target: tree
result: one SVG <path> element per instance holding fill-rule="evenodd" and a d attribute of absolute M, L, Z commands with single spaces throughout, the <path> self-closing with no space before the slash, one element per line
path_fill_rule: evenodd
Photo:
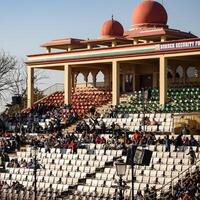
<path fill-rule="evenodd" d="M 23 105 L 20 105 L 24 108 L 26 107 L 27 99 L 27 70 L 25 64 L 24 66 L 24 62 L 21 62 L 16 69 L 12 71 L 13 82 L 11 87 L 10 90 L 12 96 L 15 95 L 19 95 L 22 97 L 23 101 Z M 45 75 L 44 71 L 39 71 L 35 70 L 34 75 L 34 102 L 39 100 L 44 97 L 43 92 L 38 87 L 39 84 L 41 84 L 41 81 L 48 78 L 49 77 Z"/>
<path fill-rule="evenodd" d="M 21 63 L 17 62 L 19 63 L 18 65 L 12 72 L 13 81 L 11 86 L 10 91 L 12 95 L 21 95 L 23 98 L 26 94 L 27 90 L 27 72 L 26 65 L 25 67 L 23 60 Z M 35 93 L 39 93 L 43 92 L 39 90 L 38 85 L 41 84 L 41 81 L 48 78 L 49 77 L 45 75 L 44 71 L 39 71 L 35 70 L 34 75 L 34 90 L 38 91 Z"/>
<path fill-rule="evenodd" d="M 5 99 L 5 98 L 11 90 L 12 87 L 14 83 L 13 74 L 16 69 L 17 65 L 18 62 L 16 58 L 7 54 L 3 51 L 1 51 L 0 54 L 0 99 Z"/>
<path fill-rule="evenodd" d="M 27 89 L 27 72 L 26 67 L 24 63 L 24 61 L 20 61 L 13 56 L 12 56 L 8 54 L 3 51 L 0 51 L 0 101 L 2 105 L 4 105 L 8 103 L 6 102 L 10 102 L 10 97 L 16 95 L 21 95 L 23 100 L 23 108 L 25 105 Z M 36 100 L 38 100 L 38 98 L 42 98 L 43 96 L 42 92 L 38 89 L 37 85 L 42 82 L 40 81 L 47 78 L 48 78 L 44 73 L 43 71 L 35 71 L 34 76 L 34 87 L 35 85 L 34 91 L 34 95 Z M 9 110 L 13 110 L 17 111 L 19 106 L 15 106 L 11 107 L 13 108 L 9 107 Z"/>

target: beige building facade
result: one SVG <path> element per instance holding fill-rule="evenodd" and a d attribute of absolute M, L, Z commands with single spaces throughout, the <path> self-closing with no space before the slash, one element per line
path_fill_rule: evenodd
<path fill-rule="evenodd" d="M 28 97 L 27 105 L 29 109 L 33 105 L 34 73 L 34 69 L 51 70 L 59 70 L 63 71 L 64 77 L 64 100 L 65 104 L 71 104 L 71 95 L 77 85 L 77 77 L 82 72 L 84 79 L 84 86 L 88 88 L 88 75 L 92 74 L 92 83 L 93 87 L 97 86 L 96 80 L 97 74 L 101 71 L 104 76 L 104 88 L 112 91 L 112 104 L 115 105 L 119 104 L 120 95 L 124 93 L 130 93 L 143 88 L 159 88 L 160 94 L 160 104 L 165 104 L 167 100 L 167 90 L 169 87 L 200 86 L 200 39 L 192 34 L 171 29 L 168 28 L 165 10 L 163 6 L 155 1 L 144 1 L 134 10 L 133 23 L 132 28 L 128 31 L 124 31 L 123 26 L 113 18 L 105 22 L 101 30 L 101 38 L 94 40 L 85 40 L 70 38 L 55 40 L 49 42 L 42 45 L 47 51 L 47 53 L 31 55 L 27 55 L 28 87 L 27 93 Z M 153 20 L 147 23 L 145 18 L 137 15 L 138 9 L 143 9 L 145 3 L 145 7 L 155 6 L 154 11 L 150 10 L 147 18 Z M 156 17 L 152 15 L 152 12 L 156 12 L 160 15 Z"/>

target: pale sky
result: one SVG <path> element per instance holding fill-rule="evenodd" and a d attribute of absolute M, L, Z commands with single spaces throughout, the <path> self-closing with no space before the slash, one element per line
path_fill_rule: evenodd
<path fill-rule="evenodd" d="M 89 38 L 92 39 L 100 37 L 100 29 L 105 20 L 110 19 L 113 13 L 115 19 L 119 21 L 123 25 L 125 30 L 131 29 L 131 15 L 134 8 L 141 0 L 0 0 L 0 48 L 20 59 L 26 59 L 26 55 L 45 52 L 45 50 L 39 47 L 41 44 L 50 40 L 66 37 L 71 37 L 85 39 Z M 200 0 L 163 0 L 166 9 L 168 13 L 168 25 L 172 28 L 179 29 L 187 32 L 191 31 L 193 34 L 200 35 L 200 25 L 199 27 L 200 14 L 199 10 L 200 6 Z M 61 73 L 56 74 L 54 73 L 48 73 L 50 80 L 45 80 L 43 85 L 40 86 L 44 88 L 55 83 L 63 82 L 63 74 Z M 162 0 L 158 1 L 162 3 Z"/>

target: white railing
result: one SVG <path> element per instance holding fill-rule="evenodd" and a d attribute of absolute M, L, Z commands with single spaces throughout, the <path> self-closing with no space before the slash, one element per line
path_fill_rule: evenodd
<path fill-rule="evenodd" d="M 64 84 L 60 83 L 57 83 L 47 88 L 42 91 L 44 96 L 48 96 L 56 92 L 60 91 L 64 91 Z M 104 82 L 97 82 L 96 85 L 96 87 L 102 87 L 104 86 Z M 75 85 L 77 86 L 75 87 L 85 87 L 85 83 L 79 83 Z M 87 86 L 90 87 L 94 86 L 93 85 L 93 84 L 89 82 Z"/>
<path fill-rule="evenodd" d="M 184 184 L 182 183 L 186 180 L 183 180 L 187 177 L 185 177 L 186 173 L 190 173 L 191 174 L 195 171 L 197 166 L 200 165 L 200 160 L 199 160 L 197 161 L 196 162 L 196 163 L 192 165 L 185 170 L 178 174 L 179 175 L 175 177 L 161 187 L 156 190 L 157 195 L 158 194 L 156 199 L 162 200 L 166 200 L 169 198 L 167 197 L 162 197 L 160 196 L 162 192 L 164 193 L 171 192 L 169 193 L 174 194 L 174 187 L 178 180 L 181 180 L 181 186 Z M 159 190 L 160 192 L 158 195 Z"/>
<path fill-rule="evenodd" d="M 43 91 L 44 96 L 48 96 L 58 91 L 64 91 L 64 84 L 58 83 L 55 84 L 49 87 L 44 90 Z"/>

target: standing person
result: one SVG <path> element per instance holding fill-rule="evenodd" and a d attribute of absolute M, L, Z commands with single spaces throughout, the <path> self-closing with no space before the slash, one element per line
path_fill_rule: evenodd
<path fill-rule="evenodd" d="M 166 152 L 170 152 L 171 147 L 171 143 L 172 143 L 170 139 L 169 140 L 169 135 L 168 135 L 164 138 L 165 150 Z"/>
<path fill-rule="evenodd" d="M 93 106 L 91 106 L 89 110 L 89 111 L 93 117 L 94 113 L 95 115 L 96 110 L 97 109 Z"/>
<path fill-rule="evenodd" d="M 192 147 L 190 147 L 189 153 L 186 155 L 189 155 L 190 163 L 192 166 L 194 164 L 197 158 L 195 153 Z"/>
<path fill-rule="evenodd" d="M 179 148 L 183 146 L 182 133 L 180 135 L 179 134 L 175 140 L 175 150 L 176 152 L 178 148 L 181 149 Z"/>
<path fill-rule="evenodd" d="M 50 154 L 50 147 L 49 140 L 47 139 L 45 139 L 44 143 L 45 153 L 49 152 Z"/>
<path fill-rule="evenodd" d="M 104 121 L 102 120 L 100 120 L 99 125 L 100 126 L 100 130 L 101 134 L 105 134 L 106 130 L 106 125 Z"/>
<path fill-rule="evenodd" d="M 143 200 L 144 198 L 141 192 L 141 190 L 138 190 L 136 195 L 136 199 L 139 200 Z"/>

